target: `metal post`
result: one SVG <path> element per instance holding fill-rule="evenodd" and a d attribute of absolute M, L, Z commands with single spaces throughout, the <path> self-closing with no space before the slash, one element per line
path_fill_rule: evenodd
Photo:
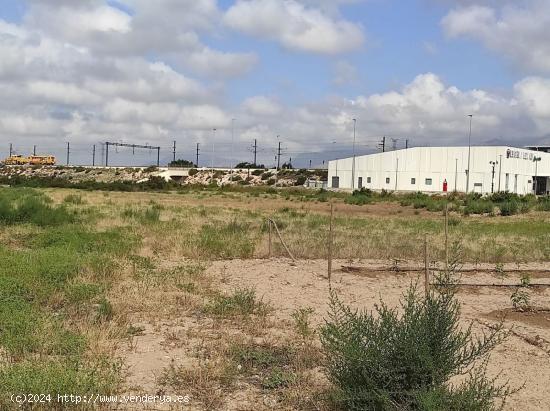
<path fill-rule="evenodd" d="M 502 155 L 499 155 L 499 170 L 498 187 L 498 192 L 501 192 L 501 183 L 502 165 Z"/>
<path fill-rule="evenodd" d="M 330 210 L 330 220 L 329 227 L 328 250 L 328 259 L 327 272 L 328 276 L 329 286 L 329 288 L 331 284 L 332 262 L 332 257 L 333 235 L 333 226 L 334 206 L 332 202 L 331 201 Z"/>
<path fill-rule="evenodd" d="M 157 147 L 157 167 L 161 166 L 160 165 L 160 147 Z"/>
<path fill-rule="evenodd" d="M 108 167 L 109 157 L 109 142 L 106 142 L 105 145 L 105 166 Z"/>
<path fill-rule="evenodd" d="M 199 157 L 200 147 L 200 143 L 196 143 L 196 162 L 195 166 L 198 167 L 199 167 Z"/>
<path fill-rule="evenodd" d="M 277 170 L 281 169 L 280 168 L 280 164 L 281 150 L 281 143 L 279 140 L 278 147 L 277 164 Z M 279 138 L 279 136 L 276 137 Z"/>
<path fill-rule="evenodd" d="M 216 135 L 216 128 L 213 128 L 213 132 L 212 147 L 211 161 L 211 165 L 212 175 L 214 174 L 214 154 L 215 150 L 214 146 L 214 142 Z"/>
<path fill-rule="evenodd" d="M 424 262 L 425 268 L 424 273 L 425 291 L 426 299 L 429 295 L 430 281 L 429 269 L 428 258 L 428 246 L 427 235 L 426 233 L 424 240 Z"/>
<path fill-rule="evenodd" d="M 96 146 L 94 143 L 93 148 L 92 164 L 92 166 L 95 166 L 95 160 L 96 150 Z"/>
<path fill-rule="evenodd" d="M 449 261 L 448 240 L 448 202 L 446 202 L 445 205 L 445 261 L 446 273 L 450 272 L 449 271 Z"/>
<path fill-rule="evenodd" d="M 491 189 L 491 193 L 494 193 L 494 185 L 495 171 L 495 167 L 497 163 L 498 162 L 492 161 L 490 163 L 492 167 L 492 176 Z"/>
<path fill-rule="evenodd" d="M 68 167 L 70 160 L 70 144 L 71 143 L 67 142 L 67 155 L 66 164 Z"/>
<path fill-rule="evenodd" d="M 272 223 L 271 219 L 268 219 L 269 233 L 269 243 L 268 254 L 268 258 L 271 258 L 272 252 Z"/>
<path fill-rule="evenodd" d="M 468 145 L 468 156 L 467 175 L 466 190 L 466 194 L 469 193 L 470 170 L 471 144 L 472 123 L 472 121 L 473 115 L 471 114 L 467 116 L 471 117 L 470 118 L 469 136 Z"/>
<path fill-rule="evenodd" d="M 355 187 L 355 159 L 356 155 L 355 153 L 356 133 L 356 121 L 357 121 L 354 117 L 353 121 L 354 125 L 353 137 L 353 151 L 352 170 L 352 185 L 351 187 L 353 191 Z"/>
<path fill-rule="evenodd" d="M 11 142 L 9 145 L 9 156 L 10 158 L 13 154 L 13 147 Z"/>
<path fill-rule="evenodd" d="M 233 117 L 232 121 L 231 140 L 231 147 L 230 166 L 230 176 L 232 176 L 233 172 L 233 163 L 234 145 L 234 125 L 236 120 Z"/>
<path fill-rule="evenodd" d="M 36 145 L 34 145 L 33 148 L 33 155 L 36 156 Z"/>
<path fill-rule="evenodd" d="M 173 161 L 175 164 L 176 158 L 176 141 L 173 141 Z"/>
<path fill-rule="evenodd" d="M 257 139 L 255 139 L 254 142 L 254 164 L 257 168 Z"/>

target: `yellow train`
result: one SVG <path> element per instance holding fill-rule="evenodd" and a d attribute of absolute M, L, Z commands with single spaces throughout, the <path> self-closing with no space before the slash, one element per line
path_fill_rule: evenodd
<path fill-rule="evenodd" d="M 5 165 L 56 165 L 56 160 L 55 156 L 47 155 L 45 156 L 31 155 L 27 157 L 20 155 L 12 155 L 4 160 Z"/>

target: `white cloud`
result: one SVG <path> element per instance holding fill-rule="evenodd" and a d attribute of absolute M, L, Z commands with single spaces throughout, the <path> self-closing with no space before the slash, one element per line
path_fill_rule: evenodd
<path fill-rule="evenodd" d="M 321 9 L 306 6 L 294 0 L 239 0 L 226 13 L 224 20 L 229 27 L 247 34 L 277 41 L 287 49 L 324 54 L 334 54 L 352 51 L 362 46 L 364 39 L 363 30 L 359 25 L 340 18 L 330 16 Z"/>
<path fill-rule="evenodd" d="M 472 5 L 454 9 L 447 14 L 442 21 L 442 25 L 446 34 L 451 37 L 469 37 L 480 41 L 488 48 L 508 57 L 519 66 L 533 71 L 550 73 L 550 44 L 548 32 L 550 25 L 550 3 L 546 0 L 526 0 L 521 2 L 513 3 L 505 2 L 499 6 L 492 6 L 490 1 L 487 5 Z"/>
<path fill-rule="evenodd" d="M 128 13 L 108 4 L 103 1 L 67 2 L 53 8 L 49 1 L 33 1 L 29 10 L 24 19 L 26 26 L 33 28 L 42 35 L 71 45 L 99 57 L 143 56 L 148 54 L 171 60 L 180 68 L 205 76 L 220 78 L 239 76 L 249 71 L 258 62 L 254 53 L 233 53 L 229 51 L 218 51 L 206 46 L 201 42 L 199 34 L 204 31 L 213 32 L 220 17 L 215 0 L 158 0 L 154 2 L 143 0 L 125 0 L 120 3 L 131 9 Z"/>
<path fill-rule="evenodd" d="M 277 116 L 283 111 L 281 105 L 272 99 L 268 97 L 264 96 L 255 96 L 246 99 L 242 104 L 242 106 L 246 113 L 250 114 L 253 116 L 265 117 L 264 116 L 270 117 Z"/>

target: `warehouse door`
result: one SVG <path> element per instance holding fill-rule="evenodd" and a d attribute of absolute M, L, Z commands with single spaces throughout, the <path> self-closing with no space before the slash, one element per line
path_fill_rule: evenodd
<path fill-rule="evenodd" d="M 337 176 L 333 176 L 332 178 L 332 182 L 331 187 L 334 188 L 339 188 L 339 177 Z"/>
<path fill-rule="evenodd" d="M 534 185 L 534 190 L 536 191 L 536 195 L 542 195 L 546 194 L 547 190 L 547 177 L 536 177 Z"/>

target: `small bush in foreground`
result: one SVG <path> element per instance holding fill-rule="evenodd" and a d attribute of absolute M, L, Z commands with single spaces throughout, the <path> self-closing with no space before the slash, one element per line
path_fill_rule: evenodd
<path fill-rule="evenodd" d="M 471 327 L 463 331 L 459 326 L 459 305 L 454 296 L 453 286 L 440 293 L 433 291 L 424 299 L 418 295 L 415 288 L 411 287 L 404 297 L 400 313 L 382 303 L 376 307 L 376 313 L 354 311 L 340 302 L 336 294 L 331 293 L 329 318 L 321 331 L 321 340 L 326 356 L 326 372 L 338 391 L 336 397 L 349 410 L 494 410 L 498 399 L 504 401 L 511 391 L 506 385 L 498 385 L 486 376 L 486 360 L 490 350 L 503 339 L 501 326 L 480 338 L 473 337 Z M 461 385 L 450 385 L 450 378 L 466 374 L 466 380 Z"/>
<path fill-rule="evenodd" d="M 255 290 L 251 288 L 248 289 L 237 289 L 232 294 L 227 296 L 223 295 L 216 296 L 212 302 L 205 307 L 205 311 L 211 314 L 221 316 L 231 316 L 240 315 L 245 316 L 254 314 L 261 315 L 266 315 L 268 307 L 263 301 L 257 299 Z"/>

